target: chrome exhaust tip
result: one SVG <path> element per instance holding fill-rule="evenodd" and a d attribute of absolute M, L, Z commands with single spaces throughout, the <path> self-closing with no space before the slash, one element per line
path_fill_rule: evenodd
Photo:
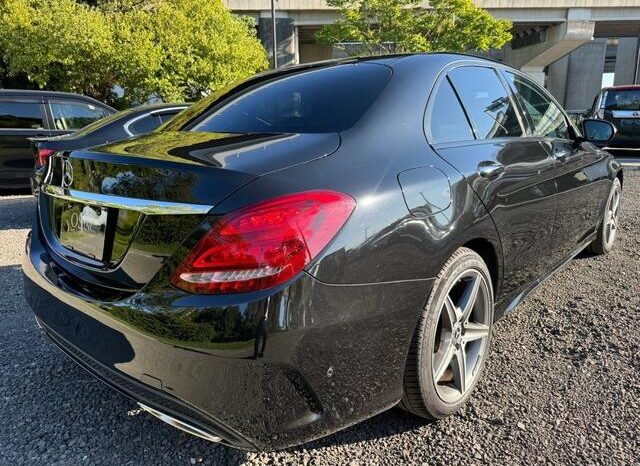
<path fill-rule="evenodd" d="M 39 328 L 39 329 L 44 330 L 44 328 L 37 316 L 34 316 L 36 323 Z"/>
<path fill-rule="evenodd" d="M 164 422 L 174 427 L 187 433 L 215 443 L 222 442 L 222 438 L 208 433 L 200 429 L 175 418 L 145 405 L 143 403 L 137 402 L 140 408 Z"/>

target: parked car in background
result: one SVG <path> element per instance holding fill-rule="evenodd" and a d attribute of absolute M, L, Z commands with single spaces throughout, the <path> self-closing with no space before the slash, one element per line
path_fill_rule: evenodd
<path fill-rule="evenodd" d="M 49 159 L 23 261 L 25 296 L 45 333 L 75 361 L 162 420 L 198 436 L 245 449 L 277 449 L 303 443 L 359 422 L 396 405 L 426 419 L 440 419 L 459 410 L 470 397 L 488 359 L 493 322 L 512 310 L 543 281 L 586 247 L 596 254 L 607 254 L 615 244 L 623 174 L 619 162 L 591 142 L 606 143 L 616 132 L 608 121 L 584 120 L 579 130 L 554 99 L 524 73 L 498 63 L 463 55 L 441 53 L 340 60 L 284 68 L 250 78 L 234 88 L 198 102 L 152 134 L 85 150 L 55 153 Z"/>
<path fill-rule="evenodd" d="M 70 133 L 116 112 L 113 108 L 94 99 L 82 95 L 59 92 L 0 89 L 0 189 L 11 188 L 25 188 L 29 186 L 34 164 L 34 159 L 29 139 L 33 137 L 48 137 Z"/>
<path fill-rule="evenodd" d="M 133 108 L 116 113 L 93 123 L 73 133 L 61 136 L 46 138 L 32 138 L 32 153 L 35 160 L 34 180 L 33 189 L 38 185 L 44 173 L 47 158 L 57 151 L 67 151 L 86 148 L 107 143 L 115 142 L 135 136 L 151 132 L 190 105 L 186 103 L 161 104 L 147 105 Z"/>
<path fill-rule="evenodd" d="M 587 112 L 586 117 L 610 121 L 617 129 L 617 134 L 606 146 L 616 155 L 628 155 L 635 156 L 640 155 L 640 85 L 629 85 L 604 88 L 596 97 L 592 108 Z"/>

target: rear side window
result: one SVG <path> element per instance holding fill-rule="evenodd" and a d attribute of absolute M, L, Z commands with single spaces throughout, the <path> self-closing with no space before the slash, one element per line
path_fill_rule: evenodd
<path fill-rule="evenodd" d="M 50 106 L 54 121 L 55 129 L 60 130 L 72 130 L 79 129 L 108 115 L 106 111 L 89 103 L 79 102 L 73 102 L 51 101 Z"/>
<path fill-rule="evenodd" d="M 452 70 L 449 74 L 451 80 L 458 93 L 475 129 L 477 139 L 488 139 L 504 137 L 520 137 L 523 133 L 516 111 L 507 91 L 493 69 L 482 67 L 464 67 Z"/>
<path fill-rule="evenodd" d="M 605 109 L 610 110 L 627 110 L 636 111 L 640 110 L 640 89 L 631 89 L 627 90 L 611 90 L 607 92 L 605 103 Z"/>
<path fill-rule="evenodd" d="M 134 135 L 144 134 L 151 132 L 157 128 L 161 123 L 161 121 L 159 117 L 155 115 L 147 115 L 135 121 L 128 126 L 128 130 Z"/>
<path fill-rule="evenodd" d="M 31 102 L 16 102 L 0 101 L 0 128 L 19 129 L 39 129 L 43 128 L 43 120 L 40 103 L 35 101 Z"/>
<path fill-rule="evenodd" d="M 568 139 L 569 135 L 568 124 L 560 108 L 541 92 L 536 89 L 534 85 L 524 78 L 508 72 L 505 74 L 515 90 L 533 126 L 533 136 Z"/>
<path fill-rule="evenodd" d="M 441 143 L 471 140 L 475 138 L 469 125 L 463 109 L 448 79 L 445 78 L 440 85 L 436 93 L 431 109 L 430 113 L 427 119 L 430 130 L 431 142 L 435 144 Z"/>
<path fill-rule="evenodd" d="M 164 112 L 160 114 L 157 114 L 163 124 L 170 120 L 182 110 L 183 109 L 167 112 Z"/>
<path fill-rule="evenodd" d="M 381 92 L 391 77 L 391 71 L 388 67 L 371 63 L 358 63 L 339 65 L 298 73 L 265 83 L 240 95 L 216 110 L 193 128 L 197 131 L 235 133 L 317 133 L 340 132 L 352 127 L 372 104 Z"/>

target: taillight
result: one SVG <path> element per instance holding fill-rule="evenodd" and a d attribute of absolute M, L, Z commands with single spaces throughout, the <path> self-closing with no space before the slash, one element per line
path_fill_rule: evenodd
<path fill-rule="evenodd" d="M 221 294 L 254 291 L 272 287 L 283 283 L 301 271 L 323 250 L 344 224 L 354 209 L 356 203 L 352 197 L 338 192 L 321 190 L 304 192 L 282 196 L 244 208 L 223 216 L 197 244 L 177 269 L 171 279 L 173 285 L 188 292 L 206 294 Z"/>
<path fill-rule="evenodd" d="M 42 148 L 38 148 L 36 154 L 36 166 L 40 167 L 44 166 L 49 158 L 55 151 L 51 149 Z"/>

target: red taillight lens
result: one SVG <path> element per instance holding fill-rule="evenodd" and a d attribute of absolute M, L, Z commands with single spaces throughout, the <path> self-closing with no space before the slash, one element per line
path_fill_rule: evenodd
<path fill-rule="evenodd" d="M 36 164 L 39 168 L 40 167 L 44 166 L 49 158 L 55 151 L 51 149 L 41 148 L 37 148 Z"/>
<path fill-rule="evenodd" d="M 191 293 L 218 294 L 246 292 L 269 288 L 283 283 L 301 271 L 332 239 L 344 224 L 355 207 L 354 199 L 342 193 L 322 190 L 297 193 L 276 198 L 231 213 L 222 217 L 208 233 L 200 240 L 178 268 L 171 279 L 173 285 Z"/>

